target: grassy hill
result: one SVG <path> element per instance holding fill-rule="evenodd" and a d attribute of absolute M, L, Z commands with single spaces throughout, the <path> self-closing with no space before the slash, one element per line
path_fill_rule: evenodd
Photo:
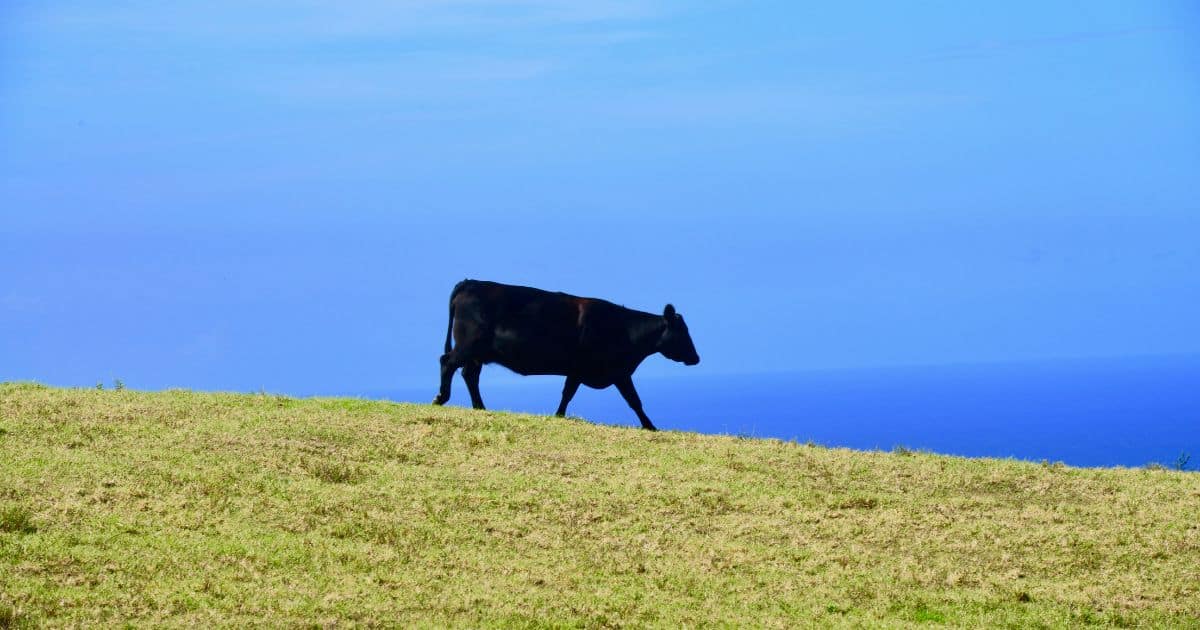
<path fill-rule="evenodd" d="M 260 395 L 77 390 L 0 384 L 0 627 L 42 624 L 302 625 L 330 623 L 485 626 L 909 626 L 920 623 L 972 626 L 1077 626 L 1091 624 L 1200 627 L 1200 474 L 1144 469 L 1086 469 L 1002 460 L 832 449 L 779 441 L 643 431 L 547 417 L 345 399 L 297 399 Z"/>

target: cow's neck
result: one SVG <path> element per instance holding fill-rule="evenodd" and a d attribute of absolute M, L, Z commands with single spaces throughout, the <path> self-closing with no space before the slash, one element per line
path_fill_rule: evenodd
<path fill-rule="evenodd" d="M 634 312 L 635 320 L 631 329 L 631 339 L 640 356 L 640 360 L 656 352 L 659 341 L 665 331 L 666 323 L 663 317 L 648 313 Z"/>

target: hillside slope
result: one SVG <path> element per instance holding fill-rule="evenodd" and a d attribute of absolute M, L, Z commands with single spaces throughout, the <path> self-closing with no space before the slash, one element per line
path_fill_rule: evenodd
<path fill-rule="evenodd" d="M 1010 461 L 830 449 L 784 442 L 608 427 L 567 419 L 344 399 L 296 399 L 258 395 L 77 390 L 0 384 L 0 625 L 149 623 L 180 625 L 347 622 L 414 625 L 517 626 L 843 625 L 908 626 L 917 622 L 1023 627 L 1098 624 L 1200 627 L 1200 474 L 1138 469 L 1084 469 Z"/>

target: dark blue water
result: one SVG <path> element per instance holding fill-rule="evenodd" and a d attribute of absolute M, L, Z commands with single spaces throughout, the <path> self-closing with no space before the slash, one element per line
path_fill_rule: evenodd
<path fill-rule="evenodd" d="M 635 378 L 648 414 L 661 429 L 779 438 L 861 449 L 892 449 L 898 446 L 949 454 L 1057 461 L 1079 466 L 1140 466 L 1155 462 L 1174 467 L 1182 453 L 1192 456 L 1187 468 L 1200 468 L 1200 357 L 1191 356 L 827 371 L 728 376 L 690 375 L 684 367 L 676 379 Z M 556 408 L 562 381 L 556 377 L 529 377 L 517 383 L 489 382 L 488 373 L 504 370 L 493 366 L 485 368 L 481 389 L 488 408 L 547 414 Z M 570 415 L 608 424 L 637 425 L 637 421 L 614 388 L 599 391 L 582 388 L 569 409 Z M 437 386 L 433 382 L 425 391 L 374 392 L 370 397 L 429 402 Z M 470 405 L 462 380 L 456 378 L 451 404 Z"/>

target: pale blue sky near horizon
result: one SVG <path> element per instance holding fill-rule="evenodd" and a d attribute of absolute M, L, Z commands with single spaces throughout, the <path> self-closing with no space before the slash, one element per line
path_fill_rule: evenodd
<path fill-rule="evenodd" d="M 664 376 L 1200 352 L 1200 11 L 1188 2 L 839 3 L 614 1 L 182 2 L 16 2 L 0 9 L 0 378 L 79 386 L 120 378 L 132 387 L 344 393 L 435 385 L 449 289 L 465 276 L 593 295 L 652 312 L 672 301 L 687 318 L 703 360 L 695 369 L 651 359 L 639 373 Z"/>

